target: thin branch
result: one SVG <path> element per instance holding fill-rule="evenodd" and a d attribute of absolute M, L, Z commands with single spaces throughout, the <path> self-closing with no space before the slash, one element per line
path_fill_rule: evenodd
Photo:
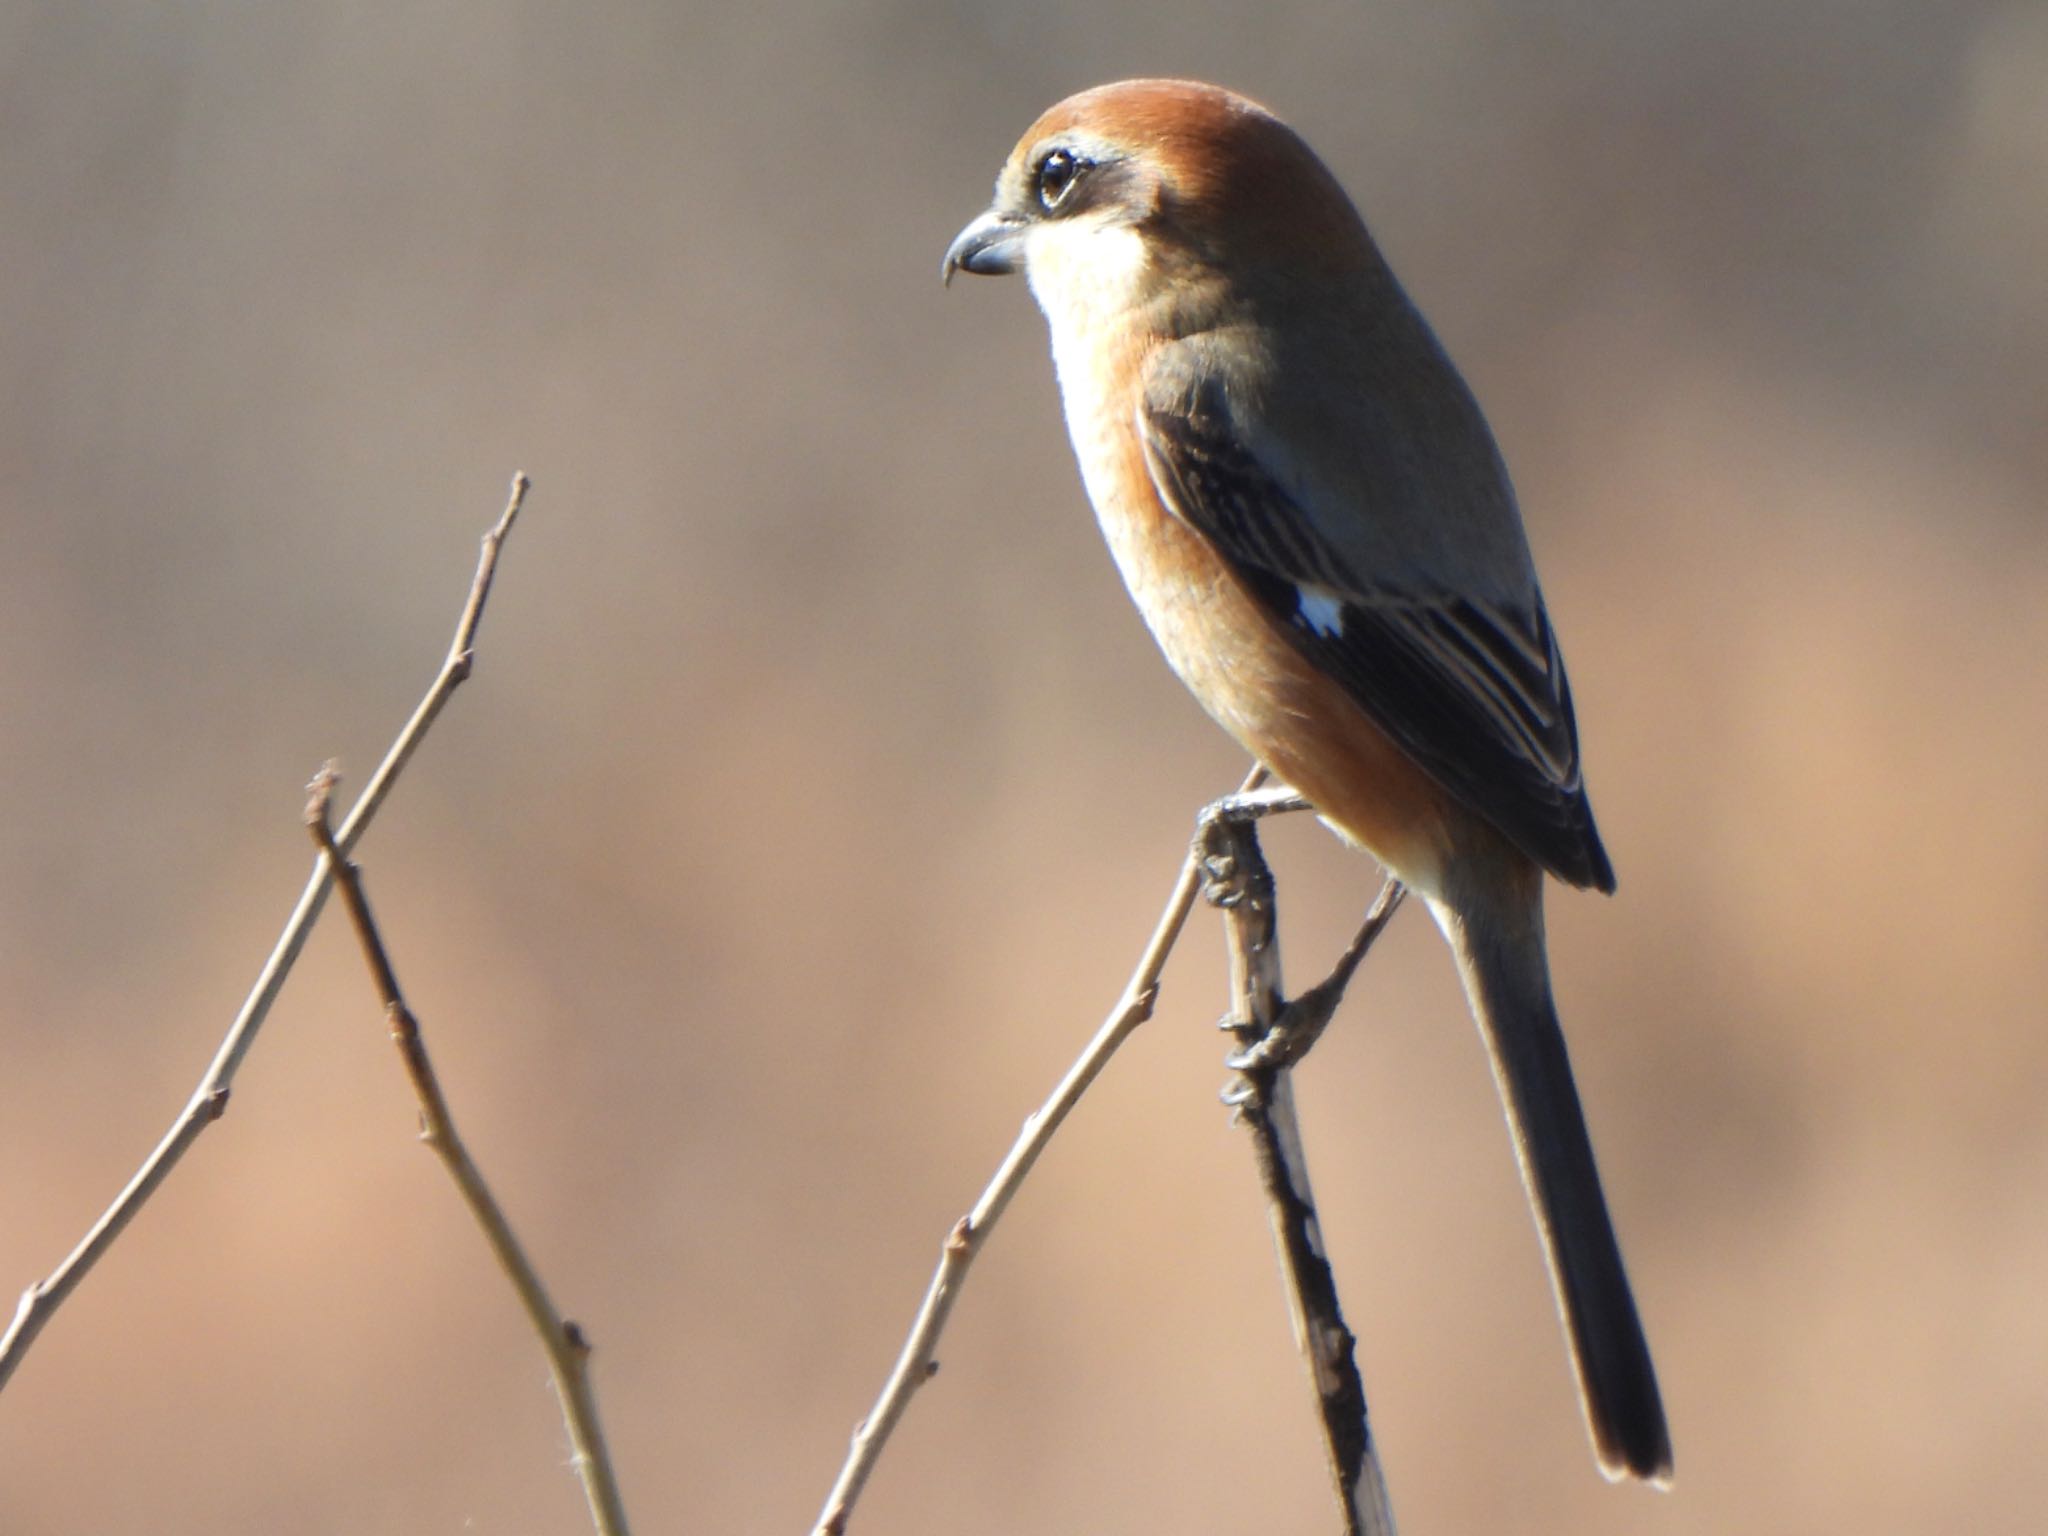
<path fill-rule="evenodd" d="M 967 1272 L 994 1226 L 1060 1125 L 1126 1038 L 1151 1016 L 1159 991 L 1159 978 L 1189 914 L 1203 878 L 1197 850 L 1191 849 L 1151 938 L 1114 1009 L 1042 1107 L 1026 1120 L 1022 1133 L 969 1213 L 958 1220 L 945 1238 L 937 1269 L 897 1360 L 875 1404 L 855 1431 L 849 1454 L 814 1526 L 814 1536 L 843 1536 L 855 1504 L 886 1444 L 915 1392 L 935 1371 L 935 1348 Z M 1263 783 L 1266 772 L 1258 768 L 1238 791 L 1246 795 Z"/>
<path fill-rule="evenodd" d="M 1296 1338 L 1316 1393 L 1328 1460 L 1348 1536 L 1392 1536 L 1394 1524 L 1384 1476 L 1370 1432 L 1363 1383 L 1355 1362 L 1355 1339 L 1345 1324 L 1317 1218 L 1289 1070 L 1323 1030 L 1353 972 L 1400 902 L 1404 889 L 1389 878 L 1351 945 L 1330 976 L 1290 1005 L 1283 1002 L 1273 881 L 1250 819 L 1226 813 L 1205 815 L 1197 840 L 1209 882 L 1205 895 L 1224 912 L 1234 998 L 1230 1027 L 1241 1047 L 1229 1064 L 1241 1074 L 1240 1085 L 1227 1095 L 1252 1136 Z"/>
<path fill-rule="evenodd" d="M 299 955 L 332 887 L 331 865 L 322 856 L 255 983 L 193 1095 L 162 1140 L 73 1251 L 48 1277 L 30 1286 L 21 1297 L 14 1318 L 0 1340 L 0 1390 L 4 1388 L 37 1336 L 208 1126 L 225 1112 L 235 1075 Z M 363 835 L 401 772 L 456 687 L 471 673 L 476 632 L 492 585 L 500 550 L 522 507 L 530 483 L 523 473 L 514 476 L 505 510 L 483 538 L 479 562 L 451 646 L 436 678 L 335 835 L 336 846 L 347 853 Z"/>
<path fill-rule="evenodd" d="M 590 1344 L 580 1326 L 560 1314 L 456 1129 L 448 1103 L 430 1061 L 418 1021 L 403 998 L 392 963 L 370 911 L 359 871 L 338 845 L 329 817 L 331 796 L 338 779 L 331 763 L 312 781 L 305 821 L 336 878 L 420 1106 L 421 1138 L 442 1160 L 517 1294 L 529 1321 L 542 1340 L 596 1529 L 603 1536 L 627 1536 L 627 1518 L 604 1441 L 589 1377 Z"/>

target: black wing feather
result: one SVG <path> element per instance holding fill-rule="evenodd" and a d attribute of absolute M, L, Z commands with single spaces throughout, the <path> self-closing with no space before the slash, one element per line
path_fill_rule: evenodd
<path fill-rule="evenodd" d="M 1540 598 L 1528 612 L 1453 598 L 1407 596 L 1366 584 L 1220 419 L 1148 409 L 1140 421 L 1152 475 L 1171 510 L 1211 541 L 1237 575 L 1315 666 L 1340 682 L 1363 709 L 1437 781 L 1536 860 L 1568 882 L 1612 892 L 1616 883 L 1582 784 L 1576 728 L 1563 662 Z M 1304 609 L 1304 583 L 1341 602 L 1334 618 Z"/>

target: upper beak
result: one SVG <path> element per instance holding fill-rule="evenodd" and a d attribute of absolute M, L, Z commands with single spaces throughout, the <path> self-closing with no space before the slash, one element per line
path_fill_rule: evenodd
<path fill-rule="evenodd" d="M 978 217 L 962 230 L 947 249 L 942 263 L 942 280 L 948 284 L 957 269 L 980 275 L 1009 275 L 1021 270 L 1025 225 L 991 208 Z"/>

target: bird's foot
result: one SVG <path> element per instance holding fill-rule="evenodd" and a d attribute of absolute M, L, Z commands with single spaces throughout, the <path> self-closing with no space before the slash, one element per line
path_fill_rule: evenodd
<path fill-rule="evenodd" d="M 1298 1065 L 1327 1029 L 1342 998 L 1348 975 L 1342 978 L 1332 977 L 1285 1004 L 1270 1029 L 1257 1039 L 1225 1058 L 1226 1069 L 1241 1074 L 1272 1074 Z M 1243 1021 L 1225 1020 L 1222 1027 L 1242 1030 Z"/>
<path fill-rule="evenodd" d="M 1204 881 L 1203 896 L 1210 905 L 1226 909 L 1239 904 L 1247 894 L 1242 862 L 1234 851 L 1234 830 L 1270 816 L 1310 809 L 1309 802 L 1289 785 L 1267 785 L 1227 795 L 1210 803 L 1198 814 L 1194 842 Z"/>

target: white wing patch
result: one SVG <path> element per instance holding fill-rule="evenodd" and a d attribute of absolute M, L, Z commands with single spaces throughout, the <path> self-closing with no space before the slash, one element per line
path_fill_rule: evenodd
<path fill-rule="evenodd" d="M 1331 588 L 1316 583 L 1304 582 L 1297 585 L 1299 619 L 1317 634 L 1326 637 L 1340 637 L 1343 632 L 1344 596 Z"/>

